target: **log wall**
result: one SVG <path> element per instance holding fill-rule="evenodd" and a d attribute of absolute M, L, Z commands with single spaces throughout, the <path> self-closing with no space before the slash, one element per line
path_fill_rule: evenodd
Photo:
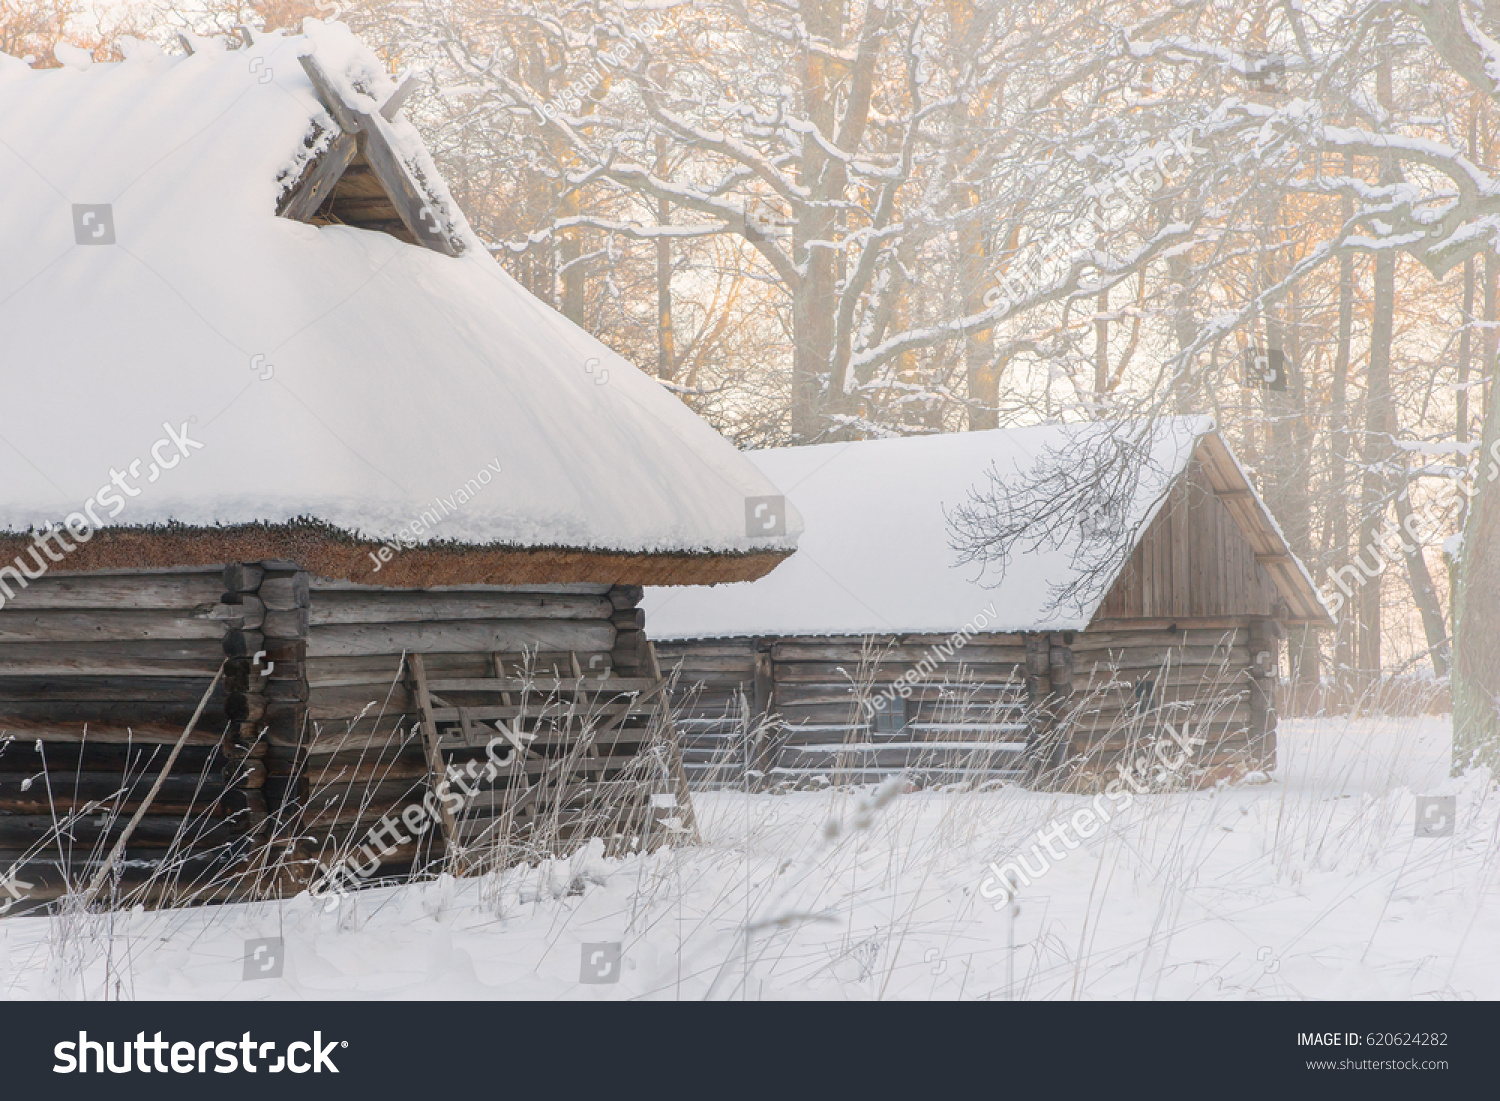
<path fill-rule="evenodd" d="M 148 792 L 224 659 L 223 640 L 231 611 L 225 603 L 220 568 L 167 571 L 42 575 L 6 600 L 0 619 L 0 877 L 12 871 L 34 900 L 55 897 L 68 881 L 78 887 L 92 875 Z M 171 848 L 184 856 L 170 878 L 186 890 L 244 865 L 265 819 L 265 746 L 241 738 L 241 726 L 231 715 L 231 685 L 221 679 L 171 773 L 123 852 L 120 887 L 128 893 Z"/>
<path fill-rule="evenodd" d="M 29 901 L 46 900 L 87 882 L 149 790 L 216 674 L 223 671 L 190 738 L 121 856 L 117 897 L 150 902 L 198 900 L 297 890 L 383 816 L 424 802 L 429 769 L 408 655 L 421 655 L 427 678 L 443 692 L 437 704 L 536 735 L 530 754 L 472 799 L 458 842 L 465 843 L 521 789 L 531 792 L 530 803 L 511 818 L 532 839 L 545 818 L 549 839 L 565 841 L 600 821 L 600 803 L 632 808 L 655 789 L 638 781 L 642 771 L 665 772 L 655 748 L 649 762 L 639 758 L 661 729 L 644 702 L 656 680 L 638 606 L 641 588 L 600 584 L 477 586 L 439 590 L 391 590 L 315 578 L 286 560 L 197 569 L 41 576 L 0 606 L 0 878 L 14 875 Z M 443 854 L 435 832 L 384 856 L 378 874 L 396 876 Z M 484 739 L 446 752 L 446 763 L 485 762 Z"/>
<path fill-rule="evenodd" d="M 1119 775 L 1120 763 L 1134 758 L 1166 734 L 1164 723 L 1181 730 L 1186 724 L 1203 743 L 1179 772 L 1181 781 L 1199 785 L 1252 770 L 1274 768 L 1279 628 L 1274 621 L 1256 616 L 1211 620 L 1102 620 L 1072 640 L 1073 702 L 1066 725 L 1059 734 L 1070 767 L 1064 779 L 1085 787 Z"/>
<path fill-rule="evenodd" d="M 874 782 L 903 771 L 917 784 L 1020 777 L 1029 730 L 1025 640 L 1020 636 L 980 635 L 948 656 L 936 648 L 949 645 L 949 636 L 910 635 L 873 638 L 738 639 L 659 643 L 663 671 L 678 671 L 673 705 L 690 781 L 700 788 Z M 904 700 L 893 687 L 910 673 Z M 1032 690 L 1047 690 L 1045 678 L 1031 682 Z"/>
<path fill-rule="evenodd" d="M 418 654 L 440 709 L 467 709 L 487 737 L 497 732 L 486 724 L 500 718 L 516 731 L 536 734 L 532 757 L 477 790 L 458 829 L 462 844 L 481 847 L 517 792 L 545 778 L 554 786 L 549 795 L 512 814 L 521 835 L 544 825 L 556 841 L 588 832 L 605 813 L 640 795 L 641 752 L 654 736 L 650 718 L 633 710 L 613 725 L 610 721 L 650 684 L 649 658 L 639 610 L 640 587 L 581 583 L 546 586 L 471 586 L 445 590 L 395 591 L 314 578 L 306 648 L 307 707 L 304 728 L 293 738 L 272 737 L 273 752 L 286 749 L 301 768 L 283 803 L 286 818 L 296 812 L 304 841 L 295 859 L 305 873 L 329 866 L 336 855 L 359 844 L 377 822 L 427 800 L 429 767 L 411 665 L 402 655 Z M 389 852 L 380 862 L 380 875 L 399 875 L 436 858 L 435 831 Z M 483 739 L 444 754 L 453 767 L 484 764 Z M 608 730 L 580 754 L 577 741 L 583 727 Z M 506 678 L 517 690 L 496 696 L 496 678 Z M 458 737 L 457 729 L 442 729 L 443 738 Z"/>
<path fill-rule="evenodd" d="M 1195 620 L 1100 620 L 1088 631 L 981 636 L 915 681 L 900 729 L 876 723 L 866 702 L 923 662 L 946 637 L 726 639 L 660 643 L 663 666 L 677 669 L 674 703 L 690 780 L 699 788 L 875 782 L 902 771 L 917 784 L 1019 778 L 1044 786 L 1096 786 L 1119 774 L 1117 765 L 1164 735 L 1164 723 L 1188 727 L 1205 742 L 1181 771 L 1180 782 L 1198 784 L 1274 765 L 1279 626 L 1266 617 Z"/>

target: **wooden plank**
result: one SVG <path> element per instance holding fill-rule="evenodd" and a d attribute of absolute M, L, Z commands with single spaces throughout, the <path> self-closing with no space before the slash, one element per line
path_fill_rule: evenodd
<path fill-rule="evenodd" d="M 812 641 L 781 639 L 772 646 L 772 658 L 777 663 L 806 661 L 833 662 L 845 665 L 852 673 L 861 666 L 861 650 L 858 642 Z M 991 646 L 975 641 L 957 651 L 941 665 L 980 664 L 1023 664 L 1025 657 L 1024 645 Z M 940 656 L 933 654 L 930 646 L 881 642 L 870 651 L 870 663 L 885 666 L 896 664 L 915 665 L 926 659 L 937 661 Z"/>
<path fill-rule="evenodd" d="M 1180 478 L 1172 492 L 1170 526 L 1171 536 L 1172 616 L 1188 616 L 1192 614 L 1191 600 L 1190 557 L 1191 531 L 1194 526 L 1190 510 L 1190 488 L 1187 478 Z"/>
<path fill-rule="evenodd" d="M 578 622 L 569 620 L 465 621 L 457 620 L 437 623 L 325 626 L 311 628 L 308 639 L 308 658 L 408 653 L 516 651 L 524 650 L 598 652 L 613 649 L 616 630 L 607 620 Z"/>
<path fill-rule="evenodd" d="M 553 594 L 608 595 L 612 587 L 606 583 L 584 582 L 564 583 L 529 583 L 518 585 L 479 585 L 427 586 L 418 590 L 424 595 L 447 594 L 490 594 L 505 595 L 528 594 Z M 358 592 L 370 594 L 388 594 L 404 590 L 383 585 L 373 585 L 315 576 L 310 581 L 312 592 Z"/>
<path fill-rule="evenodd" d="M 17 591 L 4 602 L 6 610 L 99 609 L 122 609 L 126 610 L 169 609 L 188 611 L 217 603 L 223 590 L 216 573 L 114 575 L 70 574 L 48 575 L 30 582 L 26 589 Z"/>
<path fill-rule="evenodd" d="M 388 121 L 393 121 L 397 113 L 407 100 L 417 89 L 419 85 L 418 75 L 414 72 L 409 72 L 403 77 L 395 91 L 380 108 L 380 115 Z"/>
<path fill-rule="evenodd" d="M 602 595 L 523 593 L 444 593 L 425 591 L 356 592 L 332 590 L 320 592 L 311 609 L 312 626 L 477 620 L 609 619 L 614 609 L 608 598 Z"/>
<path fill-rule="evenodd" d="M 539 678 L 531 680 L 516 678 L 495 679 L 491 678 L 429 679 L 429 690 L 434 693 L 455 692 L 532 692 L 536 693 L 605 696 L 633 692 L 643 692 L 655 685 L 657 681 L 646 677 L 615 677 L 603 678 L 586 676 L 577 679 Z"/>
<path fill-rule="evenodd" d="M 144 640 L 187 639 L 203 640 L 223 638 L 224 625 L 210 617 L 214 605 L 204 605 L 190 614 L 171 609 L 155 610 L 125 610 L 113 609 L 90 611 L 65 610 L 31 611 L 7 608 L 0 616 L 0 643 L 126 642 Z"/>
<path fill-rule="evenodd" d="M 423 742 L 428 769 L 428 783 L 433 789 L 445 777 L 446 767 L 440 747 L 440 740 L 433 712 L 433 707 L 426 681 L 424 660 L 421 653 L 411 653 L 406 660 L 412 674 L 423 734 Z M 446 801 L 440 801 L 444 845 L 443 852 L 445 859 L 449 856 L 449 844 L 455 833 L 454 817 Z"/>
<path fill-rule="evenodd" d="M 347 657 L 310 657 L 306 663 L 309 682 L 316 687 L 331 687 L 369 685 L 389 685 L 400 677 L 401 663 L 398 653 Z M 484 678 L 493 674 L 490 652 L 474 652 L 428 653 L 425 664 L 430 677 L 457 678 Z M 567 655 L 559 652 L 542 652 L 531 655 L 530 674 L 532 679 L 567 680 L 560 676 L 567 664 Z M 612 669 L 609 653 L 588 654 L 588 661 L 595 666 L 592 675 L 596 676 Z M 524 680 L 521 658 L 510 658 L 507 674 L 512 680 Z"/>
<path fill-rule="evenodd" d="M 131 703 L 196 701 L 214 670 L 201 677 L 122 677 L 114 675 L 94 676 L 34 676 L 10 675 L 12 670 L 0 668 L 0 711 L 6 703 L 26 701 Z"/>
<path fill-rule="evenodd" d="M 315 55 L 306 54 L 299 56 L 298 61 L 312 84 L 317 97 L 346 135 L 357 134 L 361 129 L 355 113 L 345 103 Z"/>
<path fill-rule="evenodd" d="M 362 129 L 363 153 L 387 191 L 404 225 L 416 240 L 424 246 L 449 256 L 459 256 L 463 248 L 447 235 L 441 222 L 445 216 L 438 202 L 426 194 L 392 144 L 386 130 L 389 124 L 378 117 L 360 114 L 357 118 Z"/>
<path fill-rule="evenodd" d="M 284 195 L 277 212 L 280 216 L 303 222 L 309 221 L 332 192 L 354 158 L 358 148 L 356 138 L 349 133 L 340 133 L 334 137 L 328 148 L 305 168 L 302 176 L 289 192 Z"/>

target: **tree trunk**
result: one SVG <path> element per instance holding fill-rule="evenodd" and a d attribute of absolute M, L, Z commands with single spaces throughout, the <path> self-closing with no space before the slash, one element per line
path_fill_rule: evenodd
<path fill-rule="evenodd" d="M 1489 476 L 1488 450 L 1500 439 L 1500 420 L 1493 414 L 1493 403 L 1485 421 L 1475 493 L 1459 555 L 1459 576 L 1454 611 L 1452 688 L 1454 733 L 1452 763 L 1455 774 L 1475 764 L 1484 764 L 1500 772 L 1500 490 Z"/>
<path fill-rule="evenodd" d="M 1391 436 L 1390 405 L 1390 359 L 1394 305 L 1395 255 L 1389 251 L 1377 254 L 1374 264 L 1371 337 L 1368 367 L 1364 445 L 1362 451 L 1361 519 L 1355 555 L 1372 558 L 1385 515 L 1385 482 L 1381 468 L 1389 457 Z M 1381 601 L 1383 572 L 1367 578 L 1356 599 L 1359 613 L 1357 660 L 1361 689 L 1378 676 L 1381 668 Z M 1385 559 L 1370 562 L 1372 569 Z"/>
<path fill-rule="evenodd" d="M 1390 361 L 1395 303 L 1395 253 L 1386 249 L 1375 255 L 1372 294 L 1372 316 L 1367 378 L 1365 428 L 1362 452 L 1361 518 L 1355 555 L 1373 556 L 1385 515 L 1385 481 L 1382 469 L 1390 454 L 1392 433 L 1390 382 Z M 1384 557 L 1377 557 L 1370 565 L 1379 572 L 1366 580 L 1359 593 L 1358 664 L 1362 689 L 1381 674 L 1381 601 Z M 1392 102 L 1389 51 L 1383 51 L 1377 70 L 1377 98 L 1383 105 Z M 1381 165 L 1381 182 L 1388 185 L 1398 182 L 1393 159 L 1386 157 Z"/>
<path fill-rule="evenodd" d="M 1348 429 L 1348 380 L 1351 357 L 1354 286 L 1354 259 L 1345 252 L 1339 259 L 1338 329 L 1332 380 L 1330 387 L 1331 423 L 1329 427 L 1329 495 L 1325 517 L 1324 564 L 1340 568 L 1348 562 L 1349 523 L 1345 483 L 1352 442 Z M 1350 677 L 1354 666 L 1352 617 L 1346 615 L 1338 620 L 1334 642 L 1333 690 L 1340 700 L 1347 702 Z M 1346 223 L 1352 215 L 1352 201 L 1346 197 L 1342 201 L 1342 218 Z M 1352 153 L 1345 156 L 1344 172 L 1351 177 L 1354 169 Z"/>
<path fill-rule="evenodd" d="M 1429 649 L 1429 656 L 1437 677 L 1447 677 L 1450 667 L 1450 648 L 1447 625 L 1433 580 L 1427 565 L 1422 545 L 1417 545 L 1410 552 L 1405 549 L 1409 545 L 1402 536 L 1400 544 L 1413 597 L 1419 611 Z M 1405 531 L 1412 509 L 1409 496 L 1411 484 L 1408 480 L 1407 489 L 1397 496 L 1395 503 L 1398 525 Z"/>
<path fill-rule="evenodd" d="M 581 260 L 582 250 L 581 231 L 574 226 L 562 230 L 558 235 L 558 265 L 561 281 L 561 313 L 581 327 L 586 327 L 585 310 L 586 297 L 585 266 Z M 559 219 L 576 218 L 580 212 L 579 197 L 576 190 L 570 189 L 562 196 L 559 206 Z"/>
<path fill-rule="evenodd" d="M 672 274 L 672 256 L 670 239 L 660 235 L 655 242 L 656 256 L 656 277 L 658 333 L 657 377 L 672 382 L 675 378 L 677 366 L 672 310 L 671 278 Z M 658 135 L 656 142 L 657 160 L 656 172 L 663 177 L 668 170 L 666 143 L 664 135 Z M 670 225 L 670 203 L 665 199 L 659 199 L 657 210 L 657 221 L 660 226 Z"/>

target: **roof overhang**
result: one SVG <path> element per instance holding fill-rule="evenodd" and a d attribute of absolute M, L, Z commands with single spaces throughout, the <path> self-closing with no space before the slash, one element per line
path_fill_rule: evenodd
<path fill-rule="evenodd" d="M 109 527 L 96 531 L 86 544 L 77 544 L 50 572 L 75 573 L 103 570 L 156 570 L 286 559 L 321 577 L 393 588 L 422 588 L 477 584 L 496 585 L 582 582 L 647 586 L 701 585 L 754 580 L 766 575 L 792 552 L 784 549 L 739 553 L 679 552 L 644 553 L 595 549 L 437 543 L 396 549 L 394 545 L 355 536 L 329 525 L 312 521 L 280 525 L 254 524 L 213 527 L 174 525 L 143 528 Z M 27 534 L 0 533 L 0 566 L 10 565 L 20 555 L 29 566 L 35 539 Z"/>

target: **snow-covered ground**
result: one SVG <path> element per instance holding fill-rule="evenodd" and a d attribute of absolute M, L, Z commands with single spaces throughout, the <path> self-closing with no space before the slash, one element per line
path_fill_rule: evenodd
<path fill-rule="evenodd" d="M 1037 830 L 1091 802 L 1085 797 L 1025 792 L 852 792 L 697 796 L 706 845 L 610 861 L 596 851 L 498 876 L 368 891 L 352 911 L 325 913 L 306 896 L 286 902 L 79 918 L 22 917 L 0 921 L 0 997 L 157 999 L 496 998 L 876 999 L 1006 998 L 1011 964 L 1015 996 L 1033 999 L 1500 998 L 1500 886 L 1496 882 L 1500 804 L 1485 775 L 1448 778 L 1448 721 L 1425 718 L 1284 721 L 1280 736 L 1281 769 L 1265 784 L 1142 798 L 1021 893 L 1010 952 L 1006 914 L 978 895 L 987 864 L 1031 846 Z M 1456 829 L 1447 837 L 1414 837 L 1416 796 L 1456 795 Z M 283 977 L 242 981 L 246 939 L 284 937 Z M 580 983 L 585 945 L 621 945 L 619 982 Z"/>

